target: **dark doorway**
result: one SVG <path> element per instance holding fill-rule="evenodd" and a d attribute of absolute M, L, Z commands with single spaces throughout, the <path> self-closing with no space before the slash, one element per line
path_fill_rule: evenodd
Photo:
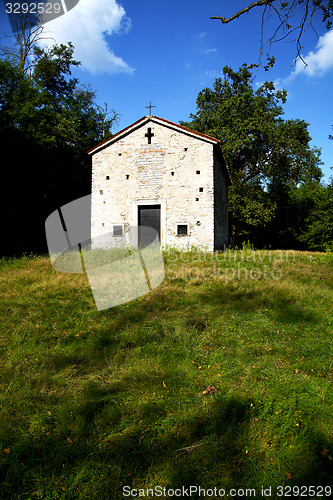
<path fill-rule="evenodd" d="M 139 246 L 146 246 L 153 242 L 156 237 L 146 231 L 140 229 L 140 225 L 141 226 L 152 228 L 156 231 L 160 240 L 160 236 L 161 230 L 160 231 L 161 223 L 161 205 L 139 205 L 138 208 L 138 214 L 139 236 Z"/>

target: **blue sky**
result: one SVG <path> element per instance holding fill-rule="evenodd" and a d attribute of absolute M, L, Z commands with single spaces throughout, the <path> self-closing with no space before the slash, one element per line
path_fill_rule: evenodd
<path fill-rule="evenodd" d="M 190 113 L 196 112 L 196 98 L 199 91 L 206 87 L 211 87 L 226 64 L 236 70 L 245 62 L 249 64 L 257 62 L 260 36 L 261 9 L 255 9 L 227 26 L 209 17 L 215 15 L 228 17 L 249 3 L 241 0 L 137 0 L 80 0 L 79 4 L 65 15 L 45 24 L 47 35 L 54 37 L 57 43 L 72 41 L 75 47 L 75 57 L 83 63 L 73 74 L 97 91 L 97 99 L 100 104 L 106 103 L 121 116 L 114 133 L 149 113 L 146 107 L 150 101 L 156 106 L 151 113 L 172 121 L 187 120 Z M 309 130 L 314 145 L 322 149 L 324 180 L 328 181 L 333 172 L 330 168 L 333 164 L 333 142 L 328 139 L 333 124 L 332 101 L 333 66 L 333 30 L 327 33 L 319 18 L 315 24 L 319 37 L 310 29 L 304 37 L 302 53 L 309 64 L 306 70 L 301 62 L 294 66 L 295 44 L 281 42 L 272 48 L 278 62 L 270 72 L 258 71 L 256 79 L 257 85 L 268 79 L 275 81 L 278 87 L 288 90 L 288 100 L 284 108 L 286 118 L 301 118 L 310 123 Z M 0 32 L 2 36 L 12 32 L 3 6 L 0 2 Z M 267 25 L 267 30 L 276 25 L 273 17 Z"/>

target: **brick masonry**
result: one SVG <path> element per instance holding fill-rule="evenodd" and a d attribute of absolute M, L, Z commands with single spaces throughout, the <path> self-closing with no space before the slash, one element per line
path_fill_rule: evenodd
<path fill-rule="evenodd" d="M 163 247 L 168 246 L 183 248 L 193 245 L 207 250 L 222 249 L 228 242 L 227 187 L 228 181 L 221 164 L 223 160 L 222 153 L 218 154 L 217 141 L 188 132 L 175 124 L 153 117 L 146 117 L 122 132 L 117 134 L 103 145 L 97 146 L 90 151 L 92 155 L 92 215 L 91 226 L 92 238 L 105 233 L 111 233 L 113 224 L 125 224 L 125 229 L 130 225 L 138 225 L 138 205 L 161 204 L 161 240 Z M 176 230 L 179 223 L 189 225 L 189 236 L 178 236 Z M 151 145 L 147 136 L 148 127 L 152 130 Z"/>

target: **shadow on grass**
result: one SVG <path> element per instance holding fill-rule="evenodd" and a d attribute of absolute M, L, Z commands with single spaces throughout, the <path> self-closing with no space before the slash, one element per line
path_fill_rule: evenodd
<path fill-rule="evenodd" d="M 122 410 L 112 400 L 112 392 L 102 389 L 96 384 L 88 384 L 73 414 L 68 418 L 58 416 L 53 431 L 49 436 L 41 432 L 32 439 L 27 438 L 16 443 L 11 454 L 2 459 L 0 470 L 0 498 L 102 498 L 115 500 L 123 498 L 122 488 L 126 485 L 132 488 L 152 488 L 157 485 L 170 489 L 195 486 L 207 489 L 214 488 L 255 488 L 259 492 L 262 485 L 276 487 L 283 484 L 293 486 L 320 486 L 331 485 L 333 477 L 332 458 L 333 442 L 326 443 L 323 434 L 317 428 L 309 428 L 302 441 L 305 451 L 313 449 L 311 461 L 306 453 L 308 463 L 304 463 L 302 449 L 292 457 L 293 468 L 288 479 L 282 462 L 279 472 L 275 471 L 274 477 L 260 473 L 268 466 L 263 455 L 253 453 L 249 444 L 249 433 L 252 420 L 249 398 L 213 396 L 171 427 L 167 427 L 164 421 L 170 410 L 167 404 L 153 401 L 143 404 L 136 420 L 125 430 L 121 431 Z M 190 498 L 196 499 L 201 498 L 197 493 Z"/>
<path fill-rule="evenodd" d="M 61 395 L 56 402 L 54 395 L 44 395 L 37 405 L 36 414 L 40 421 L 33 432 L 25 421 L 20 421 L 19 432 L 8 420 L 9 440 L 3 435 L 3 449 L 11 449 L 10 453 L 1 459 L 1 498 L 15 498 L 28 493 L 38 497 L 37 491 L 41 491 L 46 498 L 55 488 L 61 497 L 80 494 L 80 498 L 122 498 L 121 489 L 125 484 L 137 488 L 160 484 L 169 488 L 199 486 L 208 488 L 256 487 L 266 479 L 259 472 L 265 461 L 265 455 L 248 453 L 250 428 L 253 419 L 250 410 L 251 400 L 243 397 L 227 397 L 217 394 L 206 398 L 193 394 L 193 403 L 187 402 L 181 414 L 177 409 L 177 397 L 170 395 L 154 400 L 153 393 L 159 395 L 163 377 L 160 372 L 146 373 L 134 372 L 122 374 L 120 381 L 100 385 L 89 380 L 73 401 Z M 60 370 L 74 364 L 86 363 L 92 358 L 90 369 L 99 367 L 104 356 L 164 341 L 172 329 L 162 322 L 163 314 L 167 319 L 178 311 L 167 310 L 178 297 L 166 295 L 164 300 L 156 305 L 152 294 L 144 300 L 150 302 L 151 319 L 146 323 L 141 301 L 133 303 L 131 307 L 120 309 L 110 320 L 110 327 L 105 323 L 95 332 L 86 335 L 81 349 L 76 337 L 67 338 L 61 351 L 56 353 L 51 350 L 45 355 L 43 366 L 47 372 L 51 368 Z M 326 485 L 332 482 L 333 442 L 326 443 L 323 433 L 314 427 L 309 427 L 301 442 L 308 459 L 308 464 L 301 463 L 297 474 L 297 463 L 302 460 L 302 454 L 291 458 L 296 465 L 289 482 L 293 485 Z M 201 333 L 206 329 L 205 317 L 221 315 L 221 305 L 235 301 L 235 310 L 251 311 L 260 301 L 255 290 L 250 294 L 234 290 L 222 289 L 201 294 L 196 298 L 187 298 L 184 313 L 181 318 L 185 327 Z M 168 368 L 180 399 L 182 388 L 190 386 L 189 376 L 170 364 Z M 123 399 L 127 392 L 138 401 L 135 416 L 124 426 L 122 422 L 130 417 Z M 272 306 L 284 303 L 283 290 L 268 298 Z M 292 315 L 296 306 L 288 294 L 290 307 L 288 314 Z M 275 485 L 281 484 L 287 471 L 282 471 Z M 31 390 L 31 397 L 38 396 L 39 386 Z M 180 349 L 180 339 L 174 339 L 176 352 Z M 148 401 L 142 401 L 142 393 L 148 393 Z M 135 321 L 136 331 L 131 332 L 131 321 Z M 49 417 L 45 417 L 46 409 L 53 407 Z M 174 412 L 175 416 L 171 424 L 166 421 Z M 76 352 L 67 352 L 65 348 L 73 346 Z M 197 309 L 198 299 L 203 309 Z M 104 319 L 110 316 L 109 312 L 103 314 Z M 142 315 L 135 315 L 140 307 Z M 266 484 L 273 485 L 271 477 Z M 204 309 L 206 302 L 211 307 Z"/>
<path fill-rule="evenodd" d="M 138 370 L 121 373 L 119 381 L 106 384 L 88 381 L 79 394 L 72 398 L 65 384 L 63 391 L 52 395 L 52 383 L 49 395 L 42 393 L 43 385 L 31 386 L 29 394 L 22 397 L 35 399 L 36 408 L 32 410 L 32 402 L 16 400 L 17 408 L 22 402 L 23 416 L 11 421 L 12 406 L 8 404 L 1 441 L 3 451 L 0 464 L 0 498 L 101 498 L 122 499 L 122 486 L 145 487 L 160 484 L 171 488 L 195 485 L 203 487 L 256 487 L 260 484 L 282 484 L 290 470 L 275 470 L 275 477 L 262 474 L 266 458 L 261 452 L 250 454 L 250 431 L 253 423 L 250 410 L 251 401 L 247 398 L 212 395 L 205 398 L 197 394 L 179 410 L 183 389 L 194 383 L 186 374 L 176 370 L 177 359 L 185 354 L 181 334 L 190 331 L 199 336 L 205 334 L 210 320 L 220 320 L 223 325 L 223 316 L 237 312 L 249 314 L 255 311 L 265 311 L 278 321 L 297 324 L 307 322 L 314 325 L 321 322 L 320 314 L 301 306 L 290 291 L 281 287 L 265 287 L 261 290 L 216 284 L 214 289 L 178 285 L 159 289 L 129 304 L 94 314 L 94 325 L 84 333 L 76 329 L 71 336 L 59 340 L 59 353 L 51 348 L 39 355 L 44 370 L 52 376 L 55 372 L 74 366 L 86 366 L 84 377 L 98 379 L 106 357 L 120 369 L 122 351 L 129 355 L 139 347 L 147 347 L 147 352 L 167 340 L 175 352 L 170 356 L 169 375 L 175 385 L 174 392 L 160 394 L 163 378 L 160 372 L 142 373 Z M 294 468 L 291 472 L 290 484 L 319 486 L 332 483 L 332 468 L 333 442 L 326 443 L 324 434 L 314 426 L 308 426 L 299 449 L 291 458 Z M 85 308 L 78 291 L 76 296 L 78 309 Z M 303 462 L 303 450 L 307 455 L 307 463 Z M 158 355 L 151 358 L 151 362 L 158 362 Z"/>
<path fill-rule="evenodd" d="M 161 340 L 174 331 L 175 323 L 179 328 L 194 329 L 201 331 L 205 330 L 207 322 L 237 313 L 244 314 L 256 314 L 259 310 L 281 323 L 297 325 L 307 323 L 314 326 L 322 322 L 321 312 L 303 305 L 290 291 L 280 286 L 273 287 L 267 286 L 260 289 L 249 289 L 216 283 L 214 289 L 187 288 L 183 286 L 176 286 L 172 289 L 158 289 L 146 296 L 131 303 L 98 313 L 103 321 L 96 334 L 95 341 L 95 348 L 114 347 L 130 347 L 138 342 L 143 345 L 154 340 Z M 135 329 L 132 340 L 124 340 L 123 333 Z M 154 329 L 154 334 L 147 332 Z"/>
<path fill-rule="evenodd" d="M 329 495 L 323 493 L 317 497 L 323 496 L 329 497 L 333 496 L 333 439 L 327 440 L 323 432 L 314 425 L 309 425 L 304 440 L 304 449 L 311 450 L 312 463 L 308 466 L 302 468 L 302 472 L 297 472 L 297 462 L 303 459 L 299 456 L 295 456 L 295 469 L 291 479 L 288 483 L 291 485 L 296 485 L 300 487 L 304 485 L 308 486 L 313 485 L 320 487 L 330 486 L 332 489 Z M 299 498 L 296 494 L 294 498 Z M 317 493 L 320 493 L 319 488 Z"/>
<path fill-rule="evenodd" d="M 180 348 L 181 337 L 186 333 L 204 335 L 212 321 L 224 328 L 225 324 L 231 325 L 230 318 L 235 312 L 250 318 L 260 311 L 269 318 L 283 324 L 299 326 L 306 324 L 313 326 L 322 324 L 322 314 L 299 303 L 289 290 L 284 290 L 281 286 L 249 290 L 238 287 L 218 284 L 212 289 L 189 288 L 188 292 L 184 293 L 184 286 L 173 289 L 158 289 L 146 296 L 123 306 L 97 313 L 100 320 L 98 325 L 78 335 L 73 334 L 59 341 L 61 349 L 48 351 L 44 356 L 45 366 L 53 370 L 62 369 L 67 366 L 76 365 L 88 370 L 102 365 L 107 357 L 117 356 L 117 363 L 121 362 L 121 357 L 132 350 L 147 347 L 151 350 L 161 346 L 172 348 L 169 339 L 173 339 L 175 351 Z M 259 328 L 261 319 L 257 318 Z"/>
<path fill-rule="evenodd" d="M 255 313 L 261 310 L 266 312 L 283 323 L 291 323 L 296 324 L 305 322 L 315 324 L 321 323 L 322 319 L 322 314 L 303 306 L 288 290 L 285 290 L 281 287 L 268 287 L 261 289 L 240 289 L 228 286 L 220 285 L 213 290 L 199 292 L 197 299 L 198 303 L 207 308 L 214 318 L 218 316 L 225 310 L 229 312 L 251 313 Z"/>

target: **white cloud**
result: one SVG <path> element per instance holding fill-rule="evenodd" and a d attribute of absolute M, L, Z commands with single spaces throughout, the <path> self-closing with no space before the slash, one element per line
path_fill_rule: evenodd
<path fill-rule="evenodd" d="M 217 50 L 216 48 L 212 48 L 212 49 L 207 48 L 207 49 L 202 50 L 203 55 L 204 54 L 208 54 L 207 55 L 211 53 L 216 52 Z"/>
<path fill-rule="evenodd" d="M 75 47 L 74 58 L 82 62 L 81 68 L 85 69 L 94 74 L 103 73 L 117 73 L 122 72 L 133 73 L 134 70 L 120 57 L 115 55 L 106 40 L 105 35 L 111 35 L 117 33 L 127 33 L 130 28 L 130 19 L 126 17 L 126 13 L 123 7 L 117 3 L 117 0 L 80 0 L 78 4 L 70 11 L 64 15 L 49 22 L 45 26 L 45 32 L 47 37 L 53 37 L 58 44 L 71 41 Z M 51 45 L 55 41 L 46 43 Z"/>
<path fill-rule="evenodd" d="M 295 71 L 291 74 L 295 76 L 301 74 L 307 75 L 311 77 L 321 77 L 326 73 L 333 68 L 333 29 L 319 38 L 315 51 L 310 51 L 306 56 L 302 56 L 304 60 L 308 66 L 305 66 L 303 62 L 300 60 L 297 61 Z"/>

